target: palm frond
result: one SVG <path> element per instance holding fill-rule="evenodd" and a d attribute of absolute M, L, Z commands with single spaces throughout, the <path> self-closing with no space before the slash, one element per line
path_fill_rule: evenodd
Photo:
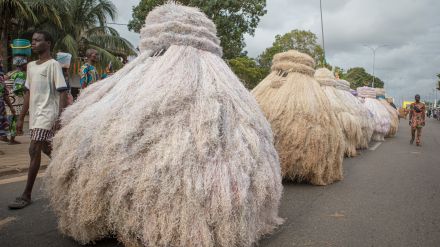
<path fill-rule="evenodd" d="M 113 21 L 115 20 L 117 11 L 115 6 L 111 1 L 107 0 L 97 0 L 97 4 L 93 6 L 90 10 L 89 15 L 94 17 L 96 22 L 99 23 L 100 26 L 104 26 L 108 17 Z"/>
<path fill-rule="evenodd" d="M 50 20 L 53 24 L 61 28 L 62 26 L 60 15 L 60 13 L 68 11 L 63 3 L 66 1 L 44 0 L 33 0 L 28 3 L 29 7 L 33 10 L 34 13 L 38 13 L 39 18 L 39 22 L 46 19 Z"/>
<path fill-rule="evenodd" d="M 119 37 L 120 36 L 117 30 L 111 27 L 107 26 L 96 26 L 98 27 L 94 27 L 86 31 L 86 36 L 103 35 L 110 35 Z"/>
<path fill-rule="evenodd" d="M 88 42 L 95 45 L 107 50 L 115 54 L 134 55 L 136 54 L 135 49 L 131 43 L 127 40 L 123 38 L 118 36 L 106 35 L 95 35 L 87 37 Z"/>
<path fill-rule="evenodd" d="M 70 35 L 68 33 L 65 37 L 59 40 L 55 43 L 54 51 L 57 52 L 61 51 L 64 52 L 70 53 L 74 59 L 78 57 L 78 52 L 77 54 L 78 49 L 78 45 L 77 41 Z"/>
<path fill-rule="evenodd" d="M 53 37 L 55 41 L 54 46 L 54 52 L 61 51 L 71 53 L 74 58 L 83 56 L 87 48 L 93 47 L 100 52 L 104 63 L 112 62 L 116 68 L 122 64 L 116 57 L 125 57 L 136 54 L 136 49 L 129 41 L 119 35 L 119 33 L 114 28 L 106 26 L 107 20 L 114 20 L 117 14 L 116 6 L 110 0 L 0 0 L 0 14 L 7 10 L 13 14 L 7 14 L 12 18 L 16 18 L 20 17 L 22 21 L 18 25 L 19 30 L 38 29 L 42 29 L 48 31 Z"/>
<path fill-rule="evenodd" d="M 29 21 L 36 22 L 39 20 L 30 7 L 28 3 L 28 0 L 0 0 L 0 12 L 3 19 L 3 15 L 4 17 L 7 11 L 8 15 L 11 19 L 20 17 L 21 18 Z"/>

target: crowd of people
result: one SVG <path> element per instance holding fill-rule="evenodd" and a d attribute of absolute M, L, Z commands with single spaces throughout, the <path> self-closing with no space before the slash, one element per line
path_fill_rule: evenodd
<path fill-rule="evenodd" d="M 426 114 L 428 118 L 432 118 L 435 119 L 440 120 L 440 107 L 430 107 L 429 109 L 428 107 Z"/>
<path fill-rule="evenodd" d="M 270 233 L 284 221 L 277 215 L 283 188 L 282 179 L 322 186 L 343 180 L 343 158 L 357 156 L 361 149 L 368 148 L 370 141 L 382 141 L 395 135 L 399 124 L 398 111 L 385 99 L 385 90 L 366 87 L 351 90 L 349 82 L 338 78 L 333 72 L 325 68 L 315 69 L 315 62 L 309 55 L 292 50 L 274 55 L 271 73 L 251 92 L 248 91 L 225 63 L 214 23 L 197 9 L 170 2 L 151 11 L 141 32 L 140 56 L 112 76 L 99 75 L 95 67 L 98 57 L 98 51 L 91 49 L 86 52 L 87 61 L 81 68 L 80 82 L 82 91 L 78 99 L 69 108 L 69 84 L 61 66 L 51 55 L 53 40 L 46 31 L 36 31 L 32 38 L 32 51 L 38 55 L 38 60 L 17 65 L 17 88 L 24 94 L 24 103 L 16 123 L 16 134 L 22 134 L 25 117 L 29 113 L 30 145 L 29 150 L 30 164 L 25 190 L 8 207 L 12 209 L 20 209 L 30 205 L 33 186 L 40 166 L 42 152 L 52 158 L 45 177 L 45 187 L 50 204 L 58 218 L 61 232 L 84 244 L 92 242 L 106 236 L 115 236 L 128 246 L 252 246 L 262 236 Z M 417 94 L 410 110 L 411 142 L 421 146 L 421 131 L 425 123 L 425 107 Z M 0 110 L 4 111 L 5 106 L 12 107 L 7 90 L 3 86 Z M 2 136 L 11 122 L 2 113 Z"/>

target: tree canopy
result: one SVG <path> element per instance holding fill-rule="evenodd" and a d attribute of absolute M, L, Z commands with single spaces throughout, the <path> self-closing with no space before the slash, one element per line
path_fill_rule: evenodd
<path fill-rule="evenodd" d="M 63 51 L 71 53 L 73 57 L 84 56 L 85 50 L 89 48 L 93 48 L 97 50 L 101 57 L 101 63 L 106 64 L 111 61 L 115 68 L 123 66 L 117 56 L 123 57 L 135 54 L 135 49 L 127 40 L 119 36 L 118 32 L 114 29 L 106 25 L 107 20 L 114 20 L 117 13 L 116 8 L 110 0 L 0 0 L 0 11 L 2 18 L 0 27 L 2 44 L 2 53 L 3 57 L 7 57 L 8 45 L 13 38 L 21 38 L 37 29 L 47 30 L 52 35 L 55 41 L 54 46 L 54 52 Z"/>
<path fill-rule="evenodd" d="M 239 57 L 228 60 L 230 66 L 234 72 L 240 79 L 247 88 L 250 89 L 254 88 L 260 81 L 264 79 L 264 78 L 267 73 L 264 68 L 260 67 L 256 62 L 256 61 L 246 56 Z"/>
<path fill-rule="evenodd" d="M 56 41 L 54 46 L 55 50 L 60 50 L 68 52 L 72 54 L 74 58 L 78 56 L 85 56 L 85 51 L 89 48 L 96 49 L 100 55 L 102 64 L 107 64 L 110 62 L 117 68 L 123 66 L 117 56 L 123 57 L 135 54 L 135 49 L 131 43 L 120 35 L 115 29 L 106 25 L 107 20 L 114 21 L 117 14 L 116 8 L 110 0 L 71 0 L 66 2 L 66 11 L 62 11 L 61 17 L 63 24 L 63 28 L 51 28 L 51 22 L 47 22 L 42 25 L 43 29 L 49 30 L 54 36 Z"/>
<path fill-rule="evenodd" d="M 340 75 L 342 79 L 344 79 L 350 82 L 351 83 L 351 87 L 352 89 L 356 89 L 358 87 L 367 86 L 371 86 L 373 80 L 373 76 L 367 72 L 364 68 L 360 67 L 355 67 L 347 70 L 347 73 L 344 74 L 344 73 Z M 380 78 L 376 77 L 375 78 L 375 83 L 374 87 L 378 88 L 382 88 L 384 87 L 384 83 Z"/>
<path fill-rule="evenodd" d="M 345 79 L 350 82 L 353 89 L 363 86 L 370 86 L 373 79 L 373 76 L 367 72 L 363 67 L 354 67 L 345 72 L 343 68 L 336 66 L 332 66 L 324 61 L 324 55 L 323 50 L 317 42 L 317 36 L 313 33 L 309 31 L 299 30 L 295 29 L 283 35 L 277 35 L 271 47 L 267 48 L 258 56 L 257 61 L 244 56 L 228 60 L 232 69 L 248 88 L 251 89 L 255 86 L 270 73 L 270 68 L 272 64 L 272 59 L 275 54 L 293 49 L 310 55 L 315 61 L 318 67 L 326 67 L 331 70 L 333 69 L 339 75 L 341 79 Z M 384 87 L 384 82 L 379 78 L 375 76 L 375 87 Z"/>
<path fill-rule="evenodd" d="M 43 19 L 50 21 L 52 25 L 61 28 L 61 20 L 59 15 L 60 13 L 58 8 L 60 8 L 64 5 L 55 0 L 0 0 L 0 25 L 1 55 L 4 59 L 4 60 L 7 69 L 8 66 L 8 59 L 9 42 L 11 37 L 17 36 L 21 33 L 41 23 Z"/>
<path fill-rule="evenodd" d="M 223 47 L 224 57 L 228 59 L 239 57 L 242 53 L 244 46 L 245 48 L 244 34 L 248 34 L 253 35 L 261 17 L 266 13 L 266 0 L 243 0 L 239 1 L 231 0 L 179 0 L 184 5 L 198 7 L 216 24 L 218 35 L 221 41 L 221 46 Z M 139 32 L 145 21 L 146 16 L 153 8 L 166 2 L 168 0 L 141 0 L 139 4 L 133 8 L 132 20 L 129 23 L 129 29 Z"/>
<path fill-rule="evenodd" d="M 324 53 L 322 48 L 317 42 L 317 36 L 313 33 L 309 31 L 295 29 L 283 35 L 276 35 L 273 43 L 271 47 L 267 48 L 264 52 L 258 56 L 258 61 L 261 66 L 266 68 L 270 68 L 272 61 L 273 56 L 278 53 L 287 51 L 293 49 L 310 55 L 315 60 L 316 64 L 322 66 L 324 59 Z"/>

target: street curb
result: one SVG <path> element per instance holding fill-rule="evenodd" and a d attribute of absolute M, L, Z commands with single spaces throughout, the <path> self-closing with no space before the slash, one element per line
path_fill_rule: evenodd
<path fill-rule="evenodd" d="M 0 178 L 5 176 L 9 176 L 22 173 L 27 173 L 29 169 L 30 168 L 24 168 L 22 169 L 18 169 L 8 170 L 0 172 Z M 39 171 L 44 171 L 46 169 L 48 165 L 41 165 Z"/>

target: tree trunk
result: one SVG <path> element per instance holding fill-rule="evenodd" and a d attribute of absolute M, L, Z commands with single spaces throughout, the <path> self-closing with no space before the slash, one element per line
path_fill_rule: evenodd
<path fill-rule="evenodd" d="M 7 26 L 8 18 L 9 18 L 8 11 L 5 11 L 5 15 L 2 21 L 1 26 L 1 38 L 0 36 L 1 44 L 1 51 L 0 55 L 2 56 L 3 60 L 3 68 L 5 73 L 7 72 L 9 67 L 8 50 L 9 39 L 8 34 L 8 24 Z"/>

